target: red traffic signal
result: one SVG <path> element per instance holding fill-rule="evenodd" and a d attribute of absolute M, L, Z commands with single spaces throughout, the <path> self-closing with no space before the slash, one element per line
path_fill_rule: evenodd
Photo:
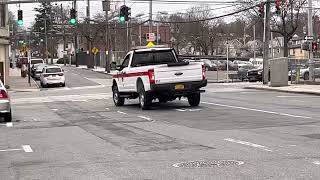
<path fill-rule="evenodd" d="M 262 17 L 264 16 L 264 3 L 262 3 L 264 2 L 260 3 L 258 13 L 259 11 L 259 16 Z"/>
<path fill-rule="evenodd" d="M 312 50 L 315 51 L 316 51 L 318 46 L 317 42 L 312 42 Z"/>

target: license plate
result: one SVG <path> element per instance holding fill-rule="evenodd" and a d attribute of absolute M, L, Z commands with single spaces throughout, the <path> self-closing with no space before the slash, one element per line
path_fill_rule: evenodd
<path fill-rule="evenodd" d="M 175 86 L 175 90 L 180 90 L 184 89 L 184 85 L 182 84 L 178 84 L 176 85 Z"/>

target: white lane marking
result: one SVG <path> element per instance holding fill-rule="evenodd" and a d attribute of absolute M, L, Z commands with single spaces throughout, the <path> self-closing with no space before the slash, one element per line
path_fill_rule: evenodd
<path fill-rule="evenodd" d="M 262 145 L 256 144 L 249 142 L 238 140 L 236 140 L 231 138 L 227 138 L 223 140 L 231 142 L 245 145 L 261 149 L 267 151 L 271 152 L 273 151 L 267 148 L 267 147 Z"/>
<path fill-rule="evenodd" d="M 75 101 L 81 101 L 101 99 L 108 99 L 113 96 L 110 94 L 112 93 L 101 93 L 99 94 L 88 94 L 74 95 L 70 95 L 52 96 L 47 96 L 31 98 L 24 98 L 12 99 L 11 102 L 13 104 L 23 104 L 42 103 L 54 102 Z"/>
<path fill-rule="evenodd" d="M 53 111 L 58 111 L 58 109 L 50 109 Z"/>
<path fill-rule="evenodd" d="M 190 112 L 201 111 L 203 109 L 189 109 Z"/>
<path fill-rule="evenodd" d="M 125 115 L 127 115 L 127 113 L 120 111 L 116 111 L 119 113 Z"/>
<path fill-rule="evenodd" d="M 318 165 L 320 165 L 320 161 L 314 161 L 313 164 Z"/>
<path fill-rule="evenodd" d="M 108 108 L 104 108 L 108 111 L 111 109 Z"/>
<path fill-rule="evenodd" d="M 153 119 L 148 117 L 142 116 L 136 116 L 143 119 L 144 119 L 148 121 L 154 122 L 154 120 L 151 120 Z"/>
<path fill-rule="evenodd" d="M 28 153 L 33 152 L 33 151 L 30 145 L 22 145 L 22 148 L 10 149 L 8 149 L 0 150 L 0 152 L 4 152 L 17 151 L 23 151 Z"/>
<path fill-rule="evenodd" d="M 262 110 L 258 109 L 244 107 L 229 105 L 221 104 L 206 102 L 202 102 L 200 103 L 207 104 L 217 106 L 232 108 L 236 109 L 240 109 L 244 110 L 260 112 L 265 113 L 278 115 L 285 116 L 293 117 L 298 118 L 308 119 L 312 119 L 312 117 L 296 115 L 286 113 L 282 113 L 271 111 Z"/>
<path fill-rule="evenodd" d="M 13 127 L 13 123 L 11 122 L 7 122 L 9 123 L 1 124 L 0 123 L 1 126 L 12 127 Z"/>
<path fill-rule="evenodd" d="M 33 152 L 33 151 L 30 145 L 23 145 L 22 147 L 24 151 L 28 153 Z"/>
<path fill-rule="evenodd" d="M 5 124 L 7 125 L 5 126 L 9 127 L 13 127 L 13 123 L 11 122 L 9 122 Z"/>
<path fill-rule="evenodd" d="M 319 99 L 320 96 L 314 96 L 308 95 L 310 96 L 277 96 L 275 97 L 284 98 L 313 98 L 318 97 Z"/>
<path fill-rule="evenodd" d="M 193 112 L 197 111 L 201 111 L 203 109 L 186 109 L 182 108 L 180 109 L 176 109 L 176 111 L 185 112 L 186 111 Z"/>

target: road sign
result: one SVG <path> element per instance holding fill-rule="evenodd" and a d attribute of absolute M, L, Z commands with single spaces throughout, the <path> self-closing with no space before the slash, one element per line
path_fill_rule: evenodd
<path fill-rule="evenodd" d="M 154 42 L 156 39 L 155 33 L 147 33 L 146 36 L 147 42 Z"/>
<path fill-rule="evenodd" d="M 153 47 L 154 45 L 154 43 L 153 42 L 149 42 L 147 45 L 147 47 Z"/>
<path fill-rule="evenodd" d="M 93 49 L 92 47 L 92 52 L 95 56 L 99 51 L 99 49 L 95 47 Z"/>
<path fill-rule="evenodd" d="M 306 35 L 305 40 L 313 40 L 315 38 L 312 36 L 307 36 Z"/>

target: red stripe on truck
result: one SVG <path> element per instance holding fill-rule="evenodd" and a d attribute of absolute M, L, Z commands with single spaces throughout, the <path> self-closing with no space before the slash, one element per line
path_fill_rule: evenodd
<path fill-rule="evenodd" d="M 143 76 L 148 76 L 148 72 L 133 72 L 135 73 L 130 73 L 120 74 L 122 73 L 114 75 L 113 74 L 113 78 L 121 78 L 128 77 Z"/>

